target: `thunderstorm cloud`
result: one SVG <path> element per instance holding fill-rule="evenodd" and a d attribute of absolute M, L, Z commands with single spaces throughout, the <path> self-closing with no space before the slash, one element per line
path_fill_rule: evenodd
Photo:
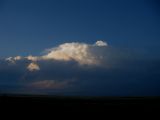
<path fill-rule="evenodd" d="M 17 56 L 9 57 L 4 59 L 0 59 L 0 93 L 25 93 L 46 94 L 81 95 L 145 95 L 151 93 L 151 95 L 160 95 L 160 90 L 158 84 L 159 84 L 160 64 L 159 60 L 147 60 L 141 56 L 137 54 L 133 53 L 128 50 L 118 49 L 111 47 L 108 43 L 101 40 L 99 40 L 93 44 L 74 42 L 68 43 L 64 43 L 49 49 L 46 49 L 44 54 L 40 56 L 34 56 L 30 55 L 26 56 Z"/>

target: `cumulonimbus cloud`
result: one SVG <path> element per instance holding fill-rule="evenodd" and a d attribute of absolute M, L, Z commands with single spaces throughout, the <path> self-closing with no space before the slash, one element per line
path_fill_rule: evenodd
<path fill-rule="evenodd" d="M 99 65 L 101 62 L 101 58 L 104 57 L 99 55 L 95 52 L 98 46 L 98 48 L 106 47 L 109 45 L 105 42 L 101 40 L 100 40 L 93 44 L 80 43 L 78 42 L 65 43 L 47 50 L 47 53 L 45 55 L 39 56 L 32 56 L 30 55 L 25 57 L 19 56 L 6 58 L 6 60 L 12 63 L 16 63 L 16 61 L 23 60 L 27 60 L 32 62 L 28 65 L 27 69 L 30 71 L 40 70 L 40 68 L 38 64 L 35 62 L 40 61 L 50 60 L 63 61 L 76 61 L 78 64 L 83 65 L 87 64 L 88 65 Z M 93 50 L 94 48 L 94 52 Z"/>
<path fill-rule="evenodd" d="M 74 60 L 78 62 L 78 63 L 82 65 L 83 64 L 93 65 L 94 64 L 99 64 L 100 62 L 98 58 L 97 60 L 97 55 L 90 50 L 90 49 L 95 47 L 96 46 L 100 47 L 105 46 L 106 48 L 107 44 L 108 43 L 101 41 L 97 41 L 94 45 L 90 45 L 85 43 L 78 43 L 74 42 L 70 43 L 66 43 L 62 44 L 55 48 L 53 48 L 49 50 L 48 51 L 47 55 L 45 55 L 44 54 L 43 59 L 49 59 L 62 60 L 67 61 Z"/>

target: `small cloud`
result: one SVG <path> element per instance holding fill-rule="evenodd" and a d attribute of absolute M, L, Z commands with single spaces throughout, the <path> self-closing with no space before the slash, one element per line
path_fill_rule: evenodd
<path fill-rule="evenodd" d="M 98 41 L 94 44 L 97 46 L 107 46 L 109 45 L 105 42 L 101 40 Z"/>
<path fill-rule="evenodd" d="M 5 59 L 5 60 L 14 64 L 15 64 L 15 62 L 13 58 L 14 57 L 9 57 Z"/>
<path fill-rule="evenodd" d="M 20 56 L 15 56 L 17 57 L 9 57 L 5 59 L 5 60 L 10 62 L 14 64 L 17 62 L 15 61 L 22 60 L 24 58 Z"/>
<path fill-rule="evenodd" d="M 28 55 L 30 56 L 24 57 L 28 60 L 33 61 L 35 61 L 33 62 L 38 61 L 39 58 L 36 56 Z"/>
<path fill-rule="evenodd" d="M 29 71 L 36 71 L 40 70 L 40 68 L 38 64 L 32 62 L 32 63 L 29 64 L 27 68 Z"/>
<path fill-rule="evenodd" d="M 23 58 L 21 56 L 18 56 L 14 57 L 15 62 L 17 60 L 21 60 Z"/>

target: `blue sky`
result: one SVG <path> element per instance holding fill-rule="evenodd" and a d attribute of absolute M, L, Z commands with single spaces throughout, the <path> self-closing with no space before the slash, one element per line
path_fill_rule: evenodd
<path fill-rule="evenodd" d="M 0 93 L 11 93 L 50 94 L 82 95 L 105 96 L 160 96 L 159 80 L 160 68 L 160 4 L 159 0 L 13 0 L 0 0 Z"/>
<path fill-rule="evenodd" d="M 65 42 L 79 41 L 80 42 L 92 43 L 100 39 L 107 41 L 110 45 L 118 47 L 129 48 L 133 49 L 137 51 L 141 51 L 151 55 L 155 54 L 155 56 L 159 55 L 160 23 L 159 2 L 155 0 L 89 0 L 34 0 L 1 0 L 0 3 L 0 42 L 0 56 L 3 57 L 15 55 L 19 54 L 22 55 L 26 55 L 31 54 L 36 55 L 45 49 L 52 47 Z"/>

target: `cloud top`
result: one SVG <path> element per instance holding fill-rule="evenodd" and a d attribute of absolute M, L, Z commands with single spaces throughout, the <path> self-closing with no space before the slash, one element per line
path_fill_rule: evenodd
<path fill-rule="evenodd" d="M 60 45 L 56 48 L 51 49 L 47 55 L 43 56 L 45 60 L 46 59 L 50 59 L 61 60 L 67 61 L 74 60 L 78 62 L 80 64 L 97 64 L 97 60 L 95 58 L 94 54 L 91 53 L 89 49 L 90 49 L 90 46 L 87 44 L 81 43 L 77 43 L 73 42 L 71 43 L 67 43 Z"/>
<path fill-rule="evenodd" d="M 107 47 L 107 43 L 102 41 L 97 41 L 95 44 L 91 45 L 90 44 L 74 42 L 70 43 L 66 43 L 62 44 L 55 48 L 50 49 L 48 53 L 46 53 L 48 54 L 42 57 L 45 59 L 49 59 L 62 60 L 67 61 L 74 60 L 78 62 L 78 63 L 82 65 L 83 64 L 89 64 L 87 65 L 95 64 L 99 64 L 99 59 L 97 59 L 97 54 L 94 53 L 90 50 L 92 49 L 96 49 L 95 46 L 100 47 L 104 46 Z"/>
<path fill-rule="evenodd" d="M 107 46 L 109 45 L 105 42 L 101 40 L 98 41 L 94 44 L 97 46 Z"/>
<path fill-rule="evenodd" d="M 78 42 L 65 43 L 47 50 L 47 53 L 45 55 L 41 56 L 34 56 L 30 55 L 26 57 L 18 56 L 14 57 L 10 57 L 5 60 L 12 62 L 13 63 L 14 63 L 19 60 L 25 59 L 29 61 L 33 62 L 35 63 L 32 63 L 26 68 L 31 71 L 37 70 L 41 70 L 40 69 L 37 63 L 36 65 L 35 62 L 43 60 L 47 60 L 68 61 L 75 61 L 81 65 L 86 65 L 84 64 L 91 65 L 99 65 L 101 61 L 99 60 L 103 57 L 101 56 L 100 56 L 95 52 L 97 48 L 106 47 L 109 45 L 105 42 L 100 40 L 93 44 L 80 43 Z"/>

